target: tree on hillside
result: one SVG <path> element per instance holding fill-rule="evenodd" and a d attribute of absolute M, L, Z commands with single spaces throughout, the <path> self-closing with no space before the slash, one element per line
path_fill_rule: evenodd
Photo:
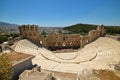
<path fill-rule="evenodd" d="M 47 33 L 43 30 L 41 33 L 45 38 L 47 34 Z"/>
<path fill-rule="evenodd" d="M 8 36 L 6 36 L 0 35 L 0 43 L 4 43 L 3 42 L 8 40 Z"/>
<path fill-rule="evenodd" d="M 64 28 L 63 29 L 71 32 L 77 34 L 75 33 L 80 34 L 89 34 L 87 33 L 91 30 L 94 30 L 95 28 L 95 31 L 98 25 L 86 24 L 76 24 L 74 25 L 68 26 Z M 107 34 L 113 34 L 111 35 L 116 34 L 120 34 L 120 26 L 104 26 L 106 30 Z"/>
<path fill-rule="evenodd" d="M 4 54 L 1 54 L 0 57 L 0 80 L 12 80 L 13 72 L 12 64 L 10 58 Z"/>

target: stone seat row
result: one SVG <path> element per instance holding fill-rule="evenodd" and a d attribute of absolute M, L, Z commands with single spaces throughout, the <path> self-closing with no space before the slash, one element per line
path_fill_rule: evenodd
<path fill-rule="evenodd" d="M 55 56 L 55 54 L 50 51 L 49 51 L 44 48 L 39 48 L 39 51 L 43 57 L 48 58 L 46 59 L 50 60 L 61 63 L 61 62 L 64 63 L 78 63 L 91 60 L 91 59 L 95 58 L 97 54 L 95 49 L 93 47 L 93 51 L 88 51 L 88 49 L 85 53 L 85 51 L 80 53 L 79 51 L 77 52 L 78 54 L 76 58 L 71 60 L 66 60 L 60 59 Z M 89 48 L 89 50 L 90 50 L 90 49 Z"/>

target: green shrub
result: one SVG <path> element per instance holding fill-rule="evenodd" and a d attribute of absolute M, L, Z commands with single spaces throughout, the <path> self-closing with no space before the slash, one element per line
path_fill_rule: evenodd
<path fill-rule="evenodd" d="M 0 43 L 4 42 L 8 40 L 8 36 L 3 35 L 5 36 L 1 35 L 0 38 Z"/>

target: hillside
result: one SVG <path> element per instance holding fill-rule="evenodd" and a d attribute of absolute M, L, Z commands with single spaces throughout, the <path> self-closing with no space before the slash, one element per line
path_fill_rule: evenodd
<path fill-rule="evenodd" d="M 69 26 L 68 26 L 62 29 L 69 31 L 71 33 L 80 34 L 85 35 L 86 34 L 91 30 L 96 29 L 98 25 L 86 24 L 77 24 Z M 112 35 L 116 34 L 120 34 L 120 26 L 105 26 L 105 28 L 108 34 L 114 34 Z"/>
<path fill-rule="evenodd" d="M 0 22 L 0 32 L 14 32 L 18 31 L 18 26 L 20 25 L 8 23 L 4 22 Z"/>

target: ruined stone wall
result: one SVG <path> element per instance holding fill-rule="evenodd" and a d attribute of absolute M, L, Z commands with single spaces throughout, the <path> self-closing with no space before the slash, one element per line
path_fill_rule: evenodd
<path fill-rule="evenodd" d="M 56 48 L 60 48 L 58 49 L 63 48 L 67 48 L 74 47 L 72 48 L 78 47 L 79 49 L 80 45 L 80 39 L 81 39 L 80 35 L 76 35 L 64 34 L 57 34 L 53 35 L 48 35 L 46 42 L 48 46 L 48 48 L 54 48 L 52 49 Z"/>
<path fill-rule="evenodd" d="M 96 30 L 93 30 L 89 31 L 88 35 L 88 39 L 89 43 L 93 41 L 98 38 L 98 37 L 103 36 L 106 34 L 106 30 L 105 30 L 103 25 L 99 26 L 98 26 Z"/>
<path fill-rule="evenodd" d="M 39 42 L 40 40 L 39 31 L 38 30 L 38 26 L 36 25 L 23 25 L 19 27 L 19 30 L 22 37 L 25 38 L 29 39 L 33 41 Z"/>
<path fill-rule="evenodd" d="M 79 35 L 81 34 L 58 34 L 48 35 L 45 40 L 41 35 L 39 35 L 38 27 L 37 29 L 38 26 L 34 25 L 23 25 L 19 27 L 20 34 L 24 37 L 30 39 L 34 40 L 40 43 L 41 41 L 42 43 L 45 47 L 46 47 L 50 49 L 55 49 L 70 48 L 81 48 L 85 46 L 87 44 L 97 39 L 98 37 L 103 36 L 104 36 L 106 32 L 103 25 L 99 26 L 98 26 L 96 30 L 92 30 L 88 32 L 88 35 L 84 36 Z"/>
<path fill-rule="evenodd" d="M 14 72 L 13 79 L 13 80 L 17 80 L 18 76 L 25 70 L 27 69 L 31 69 L 33 66 L 32 61 L 31 61 L 33 57 L 34 59 L 34 56 L 31 56 L 27 58 L 17 62 L 17 61 L 13 64 L 12 64 Z"/>
<path fill-rule="evenodd" d="M 60 34 L 48 35 L 46 42 L 48 47 L 48 48 L 52 49 L 67 48 L 79 48 L 80 47 L 81 48 L 85 46 L 87 44 L 97 39 L 98 37 L 103 36 L 104 36 L 106 32 L 103 25 L 99 26 L 98 26 L 96 30 L 93 30 L 89 31 L 88 35 L 84 36 L 79 35 L 77 34 L 75 35 L 71 34 L 73 35 L 67 34 Z"/>
<path fill-rule="evenodd" d="M 80 42 L 81 46 L 80 45 L 81 48 L 85 46 L 84 45 L 88 44 L 89 42 L 88 38 L 90 37 L 87 36 L 81 36 L 81 44 Z"/>

